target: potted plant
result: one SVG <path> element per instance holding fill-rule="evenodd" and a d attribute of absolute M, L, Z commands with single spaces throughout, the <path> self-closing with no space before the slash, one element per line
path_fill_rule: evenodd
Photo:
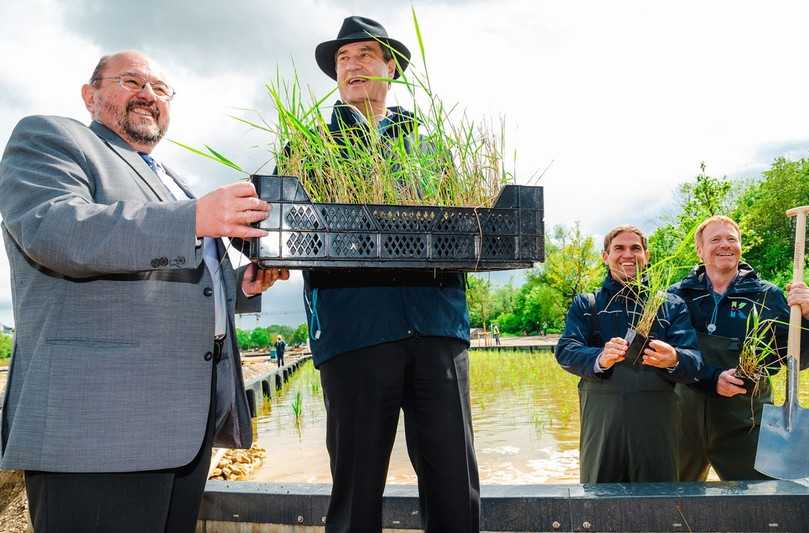
<path fill-rule="evenodd" d="M 685 235 L 671 254 L 653 262 L 641 271 L 636 267 L 637 276 L 625 281 L 632 303 L 632 308 L 626 310 L 630 316 L 630 325 L 624 338 L 629 345 L 624 359 L 633 365 L 642 365 L 643 353 L 653 337 L 654 326 L 659 322 L 659 311 L 669 297 L 667 290 L 675 280 L 680 278 L 689 268 L 688 262 L 692 254 L 691 245 L 696 226 Z"/>
<path fill-rule="evenodd" d="M 775 328 L 781 322 L 774 319 L 761 319 L 757 306 L 753 305 L 752 309 L 747 318 L 745 339 L 741 346 L 738 364 L 734 376 L 745 381 L 743 386 L 747 391 L 747 395 L 756 396 L 761 392 L 763 383 L 769 378 L 769 371 L 772 365 L 781 359 L 776 345 Z"/>

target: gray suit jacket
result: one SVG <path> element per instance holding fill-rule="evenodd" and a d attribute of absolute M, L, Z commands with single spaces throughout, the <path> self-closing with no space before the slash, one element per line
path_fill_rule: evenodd
<path fill-rule="evenodd" d="M 119 472 L 170 468 L 190 463 L 202 443 L 210 404 L 212 367 L 210 355 L 214 333 L 214 304 L 210 278 L 195 238 L 195 200 L 176 201 L 136 152 L 112 131 L 95 122 L 89 127 L 67 118 L 34 116 L 21 120 L 9 140 L 0 167 L 0 206 L 5 244 L 10 263 L 16 334 L 2 417 L 2 468 L 71 472 Z M 217 367 L 217 445 L 249 448 L 252 434 L 235 335 L 229 335 L 223 359 Z M 238 297 L 237 275 L 226 258 L 221 265 L 226 289 L 230 332 L 235 332 L 233 318 Z"/>

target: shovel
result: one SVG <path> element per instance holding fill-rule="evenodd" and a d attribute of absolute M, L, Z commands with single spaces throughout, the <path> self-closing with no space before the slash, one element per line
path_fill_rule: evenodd
<path fill-rule="evenodd" d="M 765 405 L 763 410 L 757 452 L 754 466 L 756 470 L 770 477 L 785 480 L 791 480 L 809 477 L 809 410 L 801 408 L 799 404 L 799 391 L 801 312 L 800 305 L 791 306 L 788 339 L 786 397 L 783 406 Z M 793 283 L 803 281 L 803 272 L 806 226 L 806 218 L 809 206 L 803 206 L 786 211 L 788 217 L 796 216 L 796 229 L 793 274 Z"/>

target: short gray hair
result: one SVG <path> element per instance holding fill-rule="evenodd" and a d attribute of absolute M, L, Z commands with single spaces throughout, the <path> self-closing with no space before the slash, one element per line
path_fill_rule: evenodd
<path fill-rule="evenodd" d="M 110 55 L 105 55 L 100 58 L 98 63 L 92 73 L 89 82 L 89 84 L 96 86 L 100 80 L 103 76 L 104 71 L 108 62 L 112 56 Z"/>

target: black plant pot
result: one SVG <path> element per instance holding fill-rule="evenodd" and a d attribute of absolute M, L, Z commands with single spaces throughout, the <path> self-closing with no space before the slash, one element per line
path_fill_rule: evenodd
<path fill-rule="evenodd" d="M 747 391 L 743 396 L 757 396 L 760 391 L 761 378 L 757 379 L 750 378 L 750 377 L 744 374 L 737 368 L 733 376 L 741 380 L 745 383 L 741 386 Z"/>
<path fill-rule="evenodd" d="M 634 328 L 629 328 L 624 338 L 629 345 L 625 357 L 625 361 L 634 366 L 638 366 L 642 364 L 643 352 L 651 339 L 639 333 Z"/>

